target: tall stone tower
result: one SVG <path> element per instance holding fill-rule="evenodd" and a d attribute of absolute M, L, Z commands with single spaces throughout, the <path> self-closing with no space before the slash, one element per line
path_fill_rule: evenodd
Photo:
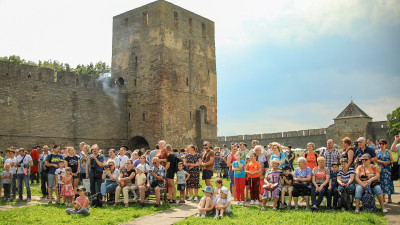
<path fill-rule="evenodd" d="M 349 105 L 334 119 L 334 135 L 333 135 L 335 143 L 341 144 L 342 139 L 345 137 L 350 137 L 350 139 L 354 141 L 358 139 L 360 136 L 367 137 L 367 126 L 373 119 L 369 116 L 360 108 L 352 101 L 351 101 Z"/>
<path fill-rule="evenodd" d="M 204 140 L 210 141 L 214 146 L 217 142 L 217 89 L 214 23 L 207 19 L 163 0 L 159 0 L 116 16 L 113 19 L 112 79 L 122 86 L 127 95 L 128 135 L 130 149 L 148 145 L 152 148 L 159 140 L 164 139 L 174 147 L 183 147 L 189 144 L 201 145 Z"/>

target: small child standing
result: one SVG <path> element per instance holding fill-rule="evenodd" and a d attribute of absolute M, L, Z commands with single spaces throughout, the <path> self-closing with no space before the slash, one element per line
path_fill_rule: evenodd
<path fill-rule="evenodd" d="M 291 205 L 293 188 L 293 175 L 289 173 L 291 168 L 289 166 L 285 166 L 282 168 L 282 172 L 280 182 L 283 187 L 281 191 L 281 202 L 280 209 L 284 209 L 285 207 L 284 203 L 285 198 L 285 194 L 288 193 L 289 195 L 288 209 L 291 209 Z"/>
<path fill-rule="evenodd" d="M 137 173 L 135 177 L 135 184 L 131 186 L 131 191 L 132 191 L 134 195 L 134 199 L 132 200 L 137 201 L 139 199 L 137 194 L 136 191 L 136 190 L 140 190 L 140 187 L 145 185 L 146 181 L 146 175 L 144 173 L 145 169 L 143 165 L 138 165 L 140 166 L 136 167 L 136 171 Z"/>
<path fill-rule="evenodd" d="M 183 162 L 179 162 L 178 165 L 177 178 L 176 182 L 177 186 L 177 190 L 180 191 L 180 201 L 177 203 L 185 203 L 185 193 L 186 181 L 189 179 L 190 175 L 190 174 L 183 170 L 184 167 Z"/>
<path fill-rule="evenodd" d="M 64 184 L 63 179 L 65 176 L 65 169 L 64 167 L 65 165 L 63 160 L 60 160 L 58 166 L 59 164 L 59 168 L 57 168 L 55 172 L 56 178 L 56 182 L 57 186 L 56 189 L 56 193 L 57 203 L 55 204 L 60 205 L 61 203 L 61 194 Z M 64 202 L 65 204 L 65 200 L 64 198 Z"/>
<path fill-rule="evenodd" d="M 11 191 L 11 181 L 13 177 L 13 173 L 11 170 L 11 166 L 9 163 L 5 163 L 4 167 L 5 169 L 1 174 L 1 182 L 3 186 L 4 192 L 4 200 L 8 202 L 9 200 L 10 202 L 11 195 L 10 197 Z"/>
<path fill-rule="evenodd" d="M 206 217 L 206 215 L 210 215 L 214 212 L 215 206 L 215 199 L 213 196 L 213 188 L 210 186 L 206 186 L 203 190 L 205 196 L 200 199 L 200 201 L 198 205 L 198 209 L 199 211 L 196 217 Z"/>
<path fill-rule="evenodd" d="M 332 200 L 332 194 L 333 196 L 333 209 L 335 210 L 337 209 L 338 197 L 339 196 L 338 191 L 338 185 L 337 178 L 339 169 L 339 165 L 335 163 L 333 164 L 332 165 L 332 170 L 330 173 L 330 179 L 328 188 L 327 203 L 327 208 L 328 210 L 332 209 L 332 204 L 331 206 Z"/>
<path fill-rule="evenodd" d="M 61 196 L 65 198 L 65 200 L 64 200 L 67 206 L 72 206 L 72 198 L 74 195 L 75 197 L 72 183 L 73 179 L 72 174 L 72 170 L 70 167 L 66 167 L 68 168 L 65 168 L 65 176 L 62 180 L 64 183 L 64 185 L 62 189 Z"/>
<path fill-rule="evenodd" d="M 264 178 L 265 172 L 262 172 L 260 176 L 260 182 L 259 189 L 260 187 L 259 194 L 259 201 L 262 201 L 262 197 L 264 193 L 265 189 L 263 189 L 264 183 Z"/>
<path fill-rule="evenodd" d="M 66 211 L 67 214 L 76 214 L 89 215 L 89 200 L 87 196 L 86 195 L 86 188 L 82 187 L 77 190 L 79 194 L 79 196 L 76 200 L 72 202 L 74 209 L 70 208 L 67 208 Z"/>
<path fill-rule="evenodd" d="M 229 197 L 228 196 L 228 190 L 226 187 L 222 187 L 221 189 L 220 196 L 217 201 L 216 206 L 216 214 L 214 218 L 215 219 L 217 219 L 223 217 L 224 213 L 226 214 L 230 214 L 231 212 L 231 201 Z"/>
<path fill-rule="evenodd" d="M 220 195 L 220 191 L 222 187 L 223 189 L 223 182 L 221 178 L 217 178 L 215 181 L 215 186 L 216 184 L 214 195 L 215 199 L 217 199 L 217 201 Z"/>

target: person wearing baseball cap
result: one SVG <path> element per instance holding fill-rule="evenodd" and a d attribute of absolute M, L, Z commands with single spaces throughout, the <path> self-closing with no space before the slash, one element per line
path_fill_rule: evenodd
<path fill-rule="evenodd" d="M 377 156 L 375 150 L 371 148 L 366 145 L 366 141 L 365 137 L 361 137 L 357 140 L 359 148 L 356 150 L 355 155 L 355 163 L 358 166 L 362 165 L 361 157 L 365 154 L 367 153 L 370 155 L 372 163 L 377 161 Z"/>
<path fill-rule="evenodd" d="M 201 191 L 203 191 L 205 196 L 200 199 L 200 203 L 198 205 L 198 209 L 199 211 L 196 217 L 206 217 L 206 215 L 208 215 L 212 214 L 215 210 L 215 204 L 216 202 L 214 197 L 213 196 L 213 189 L 211 186 L 207 186 Z"/>
<path fill-rule="evenodd" d="M 67 208 L 66 211 L 67 214 L 79 214 L 84 215 L 86 216 L 90 214 L 89 209 L 89 200 L 87 196 L 86 195 L 86 189 L 85 187 L 81 187 L 77 189 L 77 190 L 79 194 L 79 197 L 76 198 L 76 200 L 72 202 L 74 208 Z"/>

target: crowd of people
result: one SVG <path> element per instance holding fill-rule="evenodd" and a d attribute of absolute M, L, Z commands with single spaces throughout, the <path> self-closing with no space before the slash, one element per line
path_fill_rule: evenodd
<path fill-rule="evenodd" d="M 299 196 L 305 203 L 305 210 L 320 210 L 323 198 L 327 198 L 327 210 L 346 209 L 352 208 L 354 195 L 356 213 L 360 212 L 360 202 L 365 211 L 376 211 L 374 193 L 377 197 L 383 213 L 387 213 L 385 201 L 390 203 L 394 189 L 392 177 L 393 152 L 400 152 L 399 138 L 397 135 L 391 149 L 387 149 L 387 140 L 379 140 L 375 146 L 361 136 L 355 143 L 347 137 L 342 140 L 343 149 L 339 150 L 331 139 L 327 141 L 327 148 L 319 152 L 315 152 L 315 145 L 311 142 L 307 144 L 307 150 L 297 158 L 298 168 L 293 168 L 296 155 L 288 145 L 288 151 L 284 152 L 280 144 L 274 141 L 267 146 L 260 146 L 257 140 L 252 141 L 252 147 L 249 151 L 246 143 L 232 143 L 229 150 L 226 145 L 213 148 L 209 142 L 205 141 L 201 149 L 191 144 L 183 149 L 174 149 L 162 139 L 153 151 L 143 149 L 131 151 L 124 147 L 117 150 L 110 148 L 107 159 L 97 144 L 91 146 L 83 142 L 79 144 L 79 153 L 71 146 L 66 146 L 62 150 L 58 144 L 50 148 L 44 144 L 39 155 L 40 146 L 35 146 L 30 154 L 24 149 L 11 147 L 7 149 L 5 158 L 0 158 L 1 179 L 0 196 L 4 188 L 4 201 L 23 200 L 24 184 L 26 188 L 27 201 L 31 200 L 30 180 L 41 181 L 42 198 L 47 198 L 49 204 L 65 205 L 74 207 L 65 211 L 70 214 L 89 214 L 89 196 L 99 193 L 104 206 L 107 199 L 113 199 L 115 207 L 122 201 L 127 208 L 131 197 L 143 206 L 149 193 L 155 193 L 155 208 L 161 204 L 161 192 L 166 192 L 170 203 L 176 203 L 176 191 L 180 193 L 179 204 L 183 204 L 187 201 L 198 201 L 199 218 L 214 213 L 217 219 L 231 212 L 231 199 L 241 206 L 245 206 L 246 199 L 250 200 L 249 205 L 261 205 L 261 210 L 265 210 L 267 201 L 272 201 L 272 209 L 299 209 Z M 223 166 L 229 168 L 229 189 L 223 186 Z M 198 199 L 199 188 L 204 192 L 204 197 Z M 205 183 L 204 189 L 200 184 L 200 174 Z M 84 185 L 89 183 L 89 191 Z M 210 182 L 216 176 L 215 182 Z"/>

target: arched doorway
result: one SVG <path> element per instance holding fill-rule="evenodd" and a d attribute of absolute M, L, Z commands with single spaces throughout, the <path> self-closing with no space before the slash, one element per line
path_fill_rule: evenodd
<path fill-rule="evenodd" d="M 147 141 L 144 137 L 138 136 L 136 136 L 130 140 L 128 144 L 128 148 L 131 150 L 139 149 L 144 148 L 147 150 L 148 149 L 150 149 L 150 147 Z"/>
<path fill-rule="evenodd" d="M 116 84 L 123 86 L 124 84 L 124 79 L 121 77 L 120 77 L 116 80 Z"/>

